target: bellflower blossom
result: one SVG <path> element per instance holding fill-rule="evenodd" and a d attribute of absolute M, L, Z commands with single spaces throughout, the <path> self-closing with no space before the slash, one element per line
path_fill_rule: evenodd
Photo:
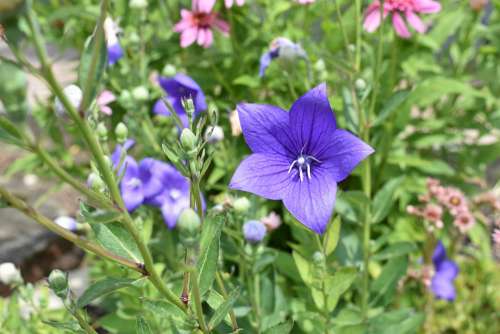
<path fill-rule="evenodd" d="M 175 32 L 181 33 L 180 44 L 182 48 L 188 47 L 195 42 L 202 47 L 207 48 L 211 46 L 213 42 L 213 34 L 212 29 L 216 28 L 227 37 L 230 29 L 228 23 L 220 19 L 219 18 L 217 13 L 211 12 L 215 4 L 215 0 L 192 0 L 192 9 L 191 11 L 184 9 L 181 10 L 181 20 L 174 27 Z"/>
<path fill-rule="evenodd" d="M 148 204 L 160 208 L 165 224 L 170 228 L 175 227 L 177 219 L 183 210 L 190 207 L 190 190 L 189 180 L 185 177 L 170 164 L 150 158 L 145 158 L 138 164 L 131 156 L 127 155 L 124 160 L 123 164 L 118 172 L 120 176 L 123 172 L 123 177 L 120 183 L 120 190 L 126 206 L 127 210 L 131 212 L 141 205 Z M 118 145 L 112 155 L 111 159 L 116 169 L 120 160 L 121 152 L 128 150 L 134 143 L 130 139 L 123 146 Z"/>
<path fill-rule="evenodd" d="M 266 226 L 261 222 L 255 220 L 251 220 L 246 222 L 243 226 L 243 232 L 245 240 L 246 240 L 250 243 L 254 244 L 259 242 L 263 240 L 267 232 Z"/>
<path fill-rule="evenodd" d="M 441 6 L 439 2 L 431 0 L 384 0 L 384 20 L 390 12 L 392 15 L 392 23 L 395 30 L 398 35 L 403 38 L 409 38 L 411 34 L 407 27 L 405 20 L 402 15 L 404 15 L 408 23 L 419 33 L 425 33 L 427 27 L 417 14 L 418 13 L 436 13 L 441 10 Z M 381 25 L 380 1 L 376 0 L 368 7 L 366 12 L 363 26 L 366 31 L 371 32 L 375 31 Z"/>
<path fill-rule="evenodd" d="M 437 298 L 452 301 L 456 298 L 456 292 L 453 283 L 459 271 L 457 264 L 447 258 L 446 251 L 441 241 L 439 241 L 434 251 L 432 259 L 435 269 L 435 273 L 431 282 L 431 289 Z"/>
<path fill-rule="evenodd" d="M 195 111 L 194 115 L 196 116 L 201 112 L 207 109 L 207 106 L 204 93 L 199 85 L 190 77 L 184 74 L 179 73 L 170 78 L 164 77 L 159 77 L 159 83 L 168 95 L 166 98 L 170 103 L 182 122 L 184 127 L 188 127 L 188 118 L 186 113 L 182 104 L 182 99 L 190 98 L 193 100 Z M 153 108 L 153 113 L 165 116 L 170 116 L 170 112 L 161 99 L 158 99 Z"/>
<path fill-rule="evenodd" d="M 119 28 L 115 22 L 109 17 L 107 17 L 104 22 L 104 29 L 108 54 L 108 63 L 110 66 L 115 64 L 118 60 L 122 58 L 124 54 L 121 46 L 119 42 L 118 37 Z"/>
<path fill-rule="evenodd" d="M 346 130 L 338 129 L 335 117 L 328 100 L 325 84 L 321 84 L 298 99 L 292 106 L 289 112 L 273 105 L 241 104 L 237 107 L 245 139 L 253 153 L 240 163 L 230 183 L 231 188 L 252 193 L 271 200 L 282 200 L 285 206 L 298 221 L 320 235 L 324 232 L 331 217 L 335 204 L 337 184 L 346 178 L 359 163 L 375 150 Z"/>
<path fill-rule="evenodd" d="M 307 59 L 307 55 L 304 49 L 300 45 L 295 43 L 288 39 L 283 37 L 278 37 L 271 42 L 270 46 L 269 51 L 265 53 L 261 56 L 260 61 L 259 76 L 262 77 L 264 76 L 266 70 L 270 64 L 273 59 L 278 58 L 289 60 L 293 60 L 297 58 L 302 58 Z"/>

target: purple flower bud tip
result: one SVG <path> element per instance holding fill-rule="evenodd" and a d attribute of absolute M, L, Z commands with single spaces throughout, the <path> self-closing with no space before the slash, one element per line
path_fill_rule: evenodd
<path fill-rule="evenodd" d="M 252 221 L 247 221 L 243 226 L 243 233 L 246 240 L 251 243 L 257 243 L 261 241 L 262 241 L 266 234 L 267 230 L 265 226 L 262 222 L 254 220 L 250 220 Z"/>
<path fill-rule="evenodd" d="M 447 258 L 446 251 L 442 242 L 439 241 L 434 251 L 433 257 L 432 259 L 436 270 L 431 282 L 431 289 L 437 298 L 452 301 L 456 298 L 456 293 L 454 285 L 454 281 L 459 272 L 458 264 Z"/>
<path fill-rule="evenodd" d="M 66 216 L 61 216 L 57 218 L 56 217 L 55 222 L 56 224 L 68 230 L 72 231 L 76 231 L 77 229 L 77 222 L 74 218 Z"/>

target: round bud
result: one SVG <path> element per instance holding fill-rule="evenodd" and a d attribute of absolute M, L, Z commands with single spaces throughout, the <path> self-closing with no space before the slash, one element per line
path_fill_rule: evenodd
<path fill-rule="evenodd" d="M 107 141 L 108 137 L 108 132 L 106 127 L 104 123 L 102 123 L 102 122 L 98 124 L 96 130 L 98 136 L 101 141 Z"/>
<path fill-rule="evenodd" d="M 243 226 L 243 233 L 246 240 L 250 243 L 254 244 L 259 242 L 262 241 L 265 236 L 267 232 L 267 230 L 265 226 L 262 222 L 254 220 L 250 220 L 252 221 L 247 221 Z"/>
<path fill-rule="evenodd" d="M 88 186 L 94 190 L 95 191 L 101 193 L 106 189 L 106 185 L 100 176 L 94 173 L 90 173 L 88 178 L 87 180 Z"/>
<path fill-rule="evenodd" d="M 191 118 L 195 111 L 195 108 L 193 100 L 191 98 L 187 98 L 182 100 L 182 104 L 185 111 L 189 118 Z"/>
<path fill-rule="evenodd" d="M 68 279 L 66 274 L 60 270 L 58 269 L 54 269 L 50 274 L 48 278 L 48 283 L 50 288 L 58 297 L 62 299 L 66 298 L 67 295 L 69 290 L 68 283 Z"/>
<path fill-rule="evenodd" d="M 365 80 L 361 79 L 363 78 L 357 78 L 355 82 L 355 87 L 358 92 L 360 92 L 364 91 L 367 87 Z"/>
<path fill-rule="evenodd" d="M 187 151 L 190 151 L 196 148 L 197 144 L 197 139 L 195 135 L 190 129 L 186 128 L 184 128 L 181 133 L 180 139 L 182 147 Z"/>
<path fill-rule="evenodd" d="M 18 285 L 23 283 L 23 280 L 19 271 L 14 264 L 10 262 L 8 262 L 0 264 L 0 282 L 4 284 L 9 286 L 13 286 Z"/>
<path fill-rule="evenodd" d="M 236 199 L 233 204 L 233 207 L 236 212 L 243 213 L 247 212 L 250 209 L 251 205 L 250 201 L 245 197 L 241 197 L 237 199 Z"/>
<path fill-rule="evenodd" d="M 208 126 L 205 132 L 205 140 L 209 143 L 213 144 L 222 141 L 224 138 L 224 132 L 221 126 Z"/>
<path fill-rule="evenodd" d="M 320 59 L 316 61 L 314 65 L 314 69 L 318 72 L 322 72 L 326 70 L 326 66 L 324 60 L 322 59 Z"/>
<path fill-rule="evenodd" d="M 144 101 L 148 99 L 149 95 L 148 89 L 144 86 L 137 86 L 139 87 L 135 87 L 132 91 L 132 95 L 133 99 L 140 101 Z"/>
<path fill-rule="evenodd" d="M 57 218 L 53 221 L 59 226 L 72 231 L 76 231 L 77 229 L 77 222 L 74 218 L 67 216 L 61 216 Z"/>
<path fill-rule="evenodd" d="M 162 71 L 162 75 L 169 77 L 173 77 L 177 72 L 176 68 L 174 65 L 170 64 L 166 64 L 163 68 Z"/>
<path fill-rule="evenodd" d="M 115 135 L 118 142 L 118 143 L 122 144 L 127 140 L 128 134 L 128 129 L 124 123 L 121 122 L 116 126 L 115 131 Z"/>
<path fill-rule="evenodd" d="M 317 264 L 319 264 L 323 263 L 324 259 L 324 255 L 321 252 L 317 251 L 313 254 L 313 262 Z"/>
<path fill-rule="evenodd" d="M 185 208 L 181 213 L 177 221 L 177 225 L 180 231 L 183 232 L 191 234 L 195 234 L 199 229 L 201 225 L 201 220 L 197 213 L 192 209 L 190 208 Z"/>

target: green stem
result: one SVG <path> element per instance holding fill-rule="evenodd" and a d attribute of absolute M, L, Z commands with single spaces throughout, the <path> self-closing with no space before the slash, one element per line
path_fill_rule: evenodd
<path fill-rule="evenodd" d="M 220 291 L 225 300 L 227 300 L 228 296 L 227 291 L 224 284 L 223 278 L 220 272 L 218 270 L 216 273 L 216 281 L 218 285 Z M 239 328 L 237 322 L 235 314 L 233 308 L 231 308 L 229 312 L 230 317 L 233 331 L 235 333 L 237 332 Z"/>
<path fill-rule="evenodd" d="M 354 66 L 355 70 L 359 73 L 361 69 L 361 45 L 362 40 L 361 29 L 362 25 L 361 18 L 361 10 L 362 12 L 361 0 L 355 0 L 355 16 L 356 38 L 356 47 L 355 62 Z"/>
<path fill-rule="evenodd" d="M 330 317 L 328 307 L 328 294 L 326 288 L 325 279 L 323 278 L 321 282 L 321 290 L 323 297 L 323 306 L 322 313 L 324 324 L 324 333 L 329 334 L 330 332 L 329 321 L 330 323 Z M 316 243 L 318 247 L 319 252 L 323 255 L 322 272 L 323 277 L 326 271 L 326 257 L 325 250 L 322 243 L 319 235 L 314 234 Z"/>
<path fill-rule="evenodd" d="M 209 333 L 205 320 L 202 307 L 201 296 L 199 286 L 197 279 L 193 279 L 195 280 L 192 280 L 192 289 L 195 305 L 195 309 L 198 321 L 198 322 L 203 333 Z M 198 275 L 195 269 L 195 277 L 199 276 Z"/>
<path fill-rule="evenodd" d="M 2 187 L 0 187 L 0 197 L 12 207 L 18 210 L 38 223 L 54 233 L 71 242 L 77 246 L 85 250 L 95 254 L 103 258 L 111 260 L 140 273 L 144 275 L 147 274 L 144 270 L 144 265 L 121 257 L 94 243 L 81 237 L 70 231 L 60 226 L 30 206 L 25 202 Z"/>
<path fill-rule="evenodd" d="M 352 58 L 352 54 L 349 50 L 349 42 L 343 22 L 342 18 L 342 14 L 340 10 L 340 6 L 338 4 L 337 0 L 332 1 L 334 2 L 336 13 L 337 18 L 339 25 L 340 30 L 343 38 L 344 44 L 344 46 L 350 60 Z"/>
<path fill-rule="evenodd" d="M 94 133 L 86 122 L 80 118 L 78 112 L 69 100 L 56 80 L 48 60 L 46 51 L 43 46 L 44 44 L 43 39 L 31 7 L 28 7 L 27 14 L 28 24 L 33 35 L 33 38 L 42 68 L 42 72 L 46 81 L 54 93 L 59 99 L 74 122 L 85 140 L 93 156 L 97 163 L 97 166 L 110 192 L 112 198 L 117 204 L 124 215 L 123 223 L 128 231 L 132 236 L 138 247 L 144 259 L 144 264 L 146 269 L 149 274 L 149 278 L 153 285 L 171 302 L 185 312 L 187 311 L 184 305 L 166 285 L 161 278 L 154 267 L 153 259 L 140 234 L 135 227 L 133 221 L 126 208 L 122 198 L 116 181 L 112 171 L 108 165 L 108 161 Z"/>
<path fill-rule="evenodd" d="M 382 61 L 383 49 L 383 37 L 384 25 L 382 19 L 378 32 L 378 39 L 377 52 L 375 62 L 373 69 L 373 76 L 372 80 L 373 84 L 372 97 L 368 115 L 368 118 L 373 117 L 380 86 L 379 81 L 379 74 Z M 384 6 L 384 0 L 382 0 L 380 6 L 380 14 L 383 18 Z"/>
<path fill-rule="evenodd" d="M 88 334 L 97 334 L 97 333 L 94 329 L 87 321 L 85 318 L 84 312 L 82 310 L 76 309 L 72 314 L 76 319 L 80 325 L 83 330 Z"/>

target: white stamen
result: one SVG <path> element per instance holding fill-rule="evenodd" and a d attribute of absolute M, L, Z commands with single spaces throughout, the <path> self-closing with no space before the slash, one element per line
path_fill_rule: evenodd
<path fill-rule="evenodd" d="M 303 172 L 302 168 L 299 168 L 299 174 L 301 183 L 303 180 Z"/>
<path fill-rule="evenodd" d="M 310 164 L 307 164 L 307 171 L 308 179 L 311 179 L 311 171 Z"/>
<path fill-rule="evenodd" d="M 290 166 L 288 170 L 288 174 L 289 174 L 297 162 L 297 160 L 294 160 Z"/>
<path fill-rule="evenodd" d="M 294 167 L 297 167 L 300 181 L 302 182 L 304 179 L 304 169 L 307 174 L 307 178 L 310 180 L 312 179 L 311 164 L 313 162 L 318 163 L 322 162 L 321 161 L 312 156 L 307 155 L 303 155 L 301 150 L 301 152 L 297 159 L 293 161 L 290 165 L 288 169 L 288 174 L 290 174 Z"/>

